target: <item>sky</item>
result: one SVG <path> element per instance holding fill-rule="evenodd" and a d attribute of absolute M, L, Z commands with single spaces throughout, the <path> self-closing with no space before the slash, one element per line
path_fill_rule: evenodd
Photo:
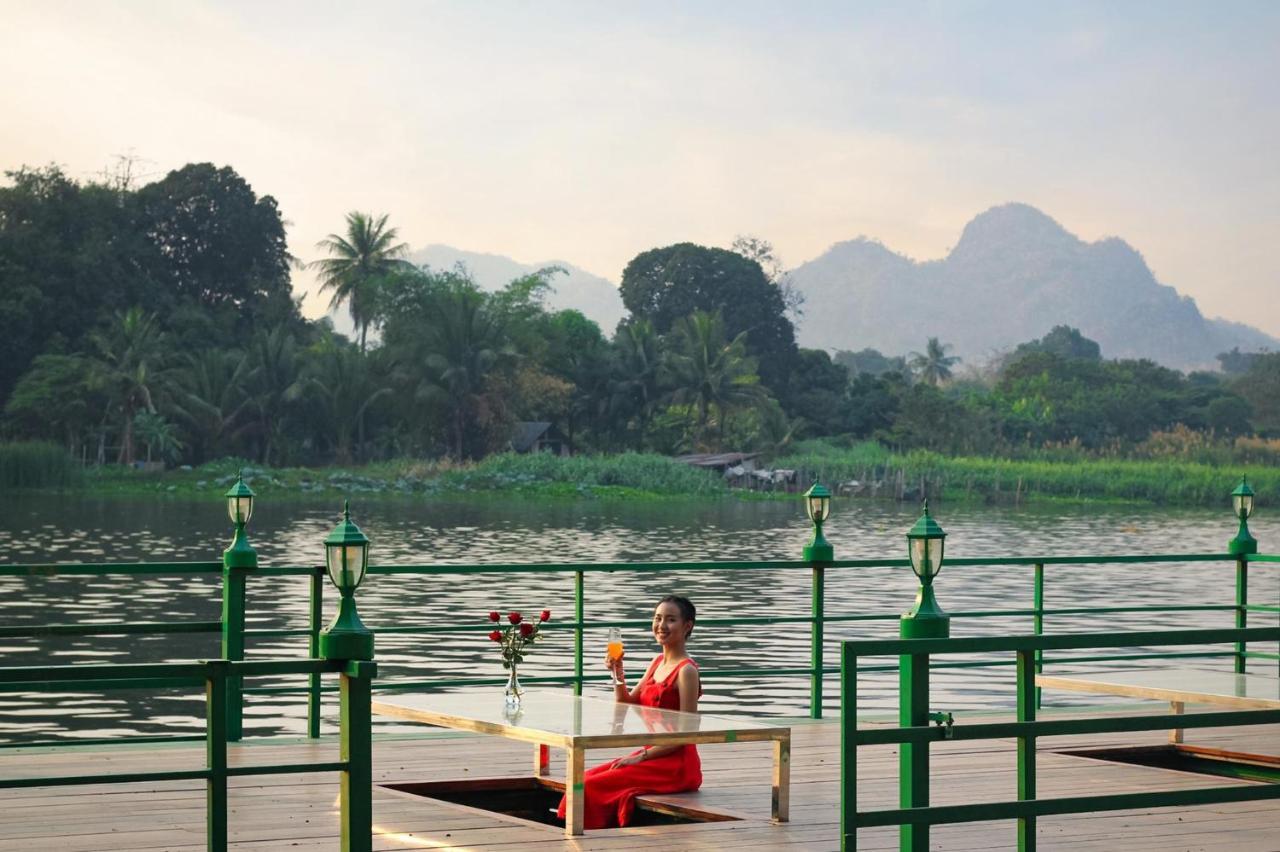
<path fill-rule="evenodd" d="M 997 3 L 513 2 L 114 2 L 0 1 L 0 170 L 54 162 L 86 181 L 128 154 L 152 180 L 191 161 L 229 165 L 281 206 L 295 257 L 314 261 L 317 241 L 342 227 L 348 210 L 384 213 L 413 247 L 442 243 L 531 262 L 560 259 L 616 281 L 630 257 L 655 246 L 687 241 L 727 247 L 738 233 L 768 238 L 787 267 L 808 261 L 839 241 L 867 235 L 916 260 L 945 256 L 973 215 L 1008 200 L 1032 203 L 1086 240 L 1118 235 L 1141 251 L 1159 280 L 1196 299 L 1205 314 L 1247 322 L 1280 337 L 1280 157 L 1280 2 Z M 294 283 L 311 317 L 325 309 L 310 273 L 299 271 Z"/>

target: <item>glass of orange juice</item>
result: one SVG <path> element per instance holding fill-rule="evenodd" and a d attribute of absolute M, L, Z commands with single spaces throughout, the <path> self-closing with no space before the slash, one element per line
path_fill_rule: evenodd
<path fill-rule="evenodd" d="M 624 647 L 620 629 L 616 627 L 612 627 L 608 629 L 606 650 L 607 660 L 611 663 L 618 661 L 623 655 Z M 615 682 L 620 684 L 624 682 L 614 669 L 614 676 Z"/>

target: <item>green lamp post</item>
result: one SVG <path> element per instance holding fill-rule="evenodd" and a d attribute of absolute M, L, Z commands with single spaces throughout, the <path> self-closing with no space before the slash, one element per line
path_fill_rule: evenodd
<path fill-rule="evenodd" d="M 934 595 L 932 584 L 942 566 L 946 533 L 929 514 L 927 499 L 923 506 L 922 514 L 915 524 L 907 533 L 909 556 L 912 569 L 921 583 L 914 607 L 902 615 L 900 623 L 900 634 L 902 638 L 948 638 L 950 618 L 939 606 Z"/>
<path fill-rule="evenodd" d="M 1252 514 L 1254 506 L 1254 490 L 1248 485 L 1246 477 L 1242 476 L 1240 483 L 1231 493 L 1233 508 L 1239 520 L 1239 528 L 1235 537 L 1228 542 L 1228 552 L 1233 555 L 1257 553 L 1257 541 L 1250 533 L 1247 526 L 1247 520 Z"/>
<path fill-rule="evenodd" d="M 223 560 L 225 568 L 257 568 L 257 554 L 250 545 L 245 534 L 245 528 L 252 514 L 255 494 L 244 482 L 241 472 L 235 484 L 223 495 L 227 501 L 228 514 L 235 527 L 232 544 L 224 551 Z"/>
<path fill-rule="evenodd" d="M 248 574 L 258 567 L 257 554 L 248 541 L 245 528 L 253 513 L 255 493 L 244 483 L 241 471 L 236 481 L 224 495 L 229 516 L 234 525 L 233 541 L 223 552 L 223 591 L 221 629 L 221 653 L 224 660 L 239 661 L 244 659 L 245 639 L 246 579 Z M 228 740 L 239 742 L 243 729 L 242 677 L 233 676 L 227 679 L 226 697 Z"/>
<path fill-rule="evenodd" d="M 831 494 L 829 490 L 816 481 L 804 494 L 806 514 L 814 526 L 814 534 L 809 544 L 803 548 L 803 559 L 807 561 L 824 561 L 828 562 L 833 560 L 833 548 L 823 536 L 822 527 L 830 514 Z"/>
<path fill-rule="evenodd" d="M 372 660 L 374 649 L 374 635 L 361 623 L 354 600 L 354 593 L 363 580 L 367 572 L 369 540 L 350 518 L 349 503 L 344 502 L 344 517 L 325 540 L 327 574 L 341 595 L 337 616 L 321 634 L 319 640 L 320 656 L 327 659 Z"/>

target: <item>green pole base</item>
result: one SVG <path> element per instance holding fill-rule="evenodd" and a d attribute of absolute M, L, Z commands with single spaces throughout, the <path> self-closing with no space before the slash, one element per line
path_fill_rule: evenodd
<path fill-rule="evenodd" d="M 330 630 L 321 633 L 319 639 L 319 654 L 322 659 L 370 660 L 374 659 L 374 635 L 369 632 Z"/>
<path fill-rule="evenodd" d="M 1258 552 L 1258 545 L 1256 539 L 1250 538 L 1233 538 L 1228 543 L 1228 552 L 1232 555 L 1255 554 Z"/>
<path fill-rule="evenodd" d="M 834 556 L 833 547 L 829 544 L 823 543 L 819 544 L 808 545 L 803 548 L 802 557 L 804 561 L 815 562 L 829 562 L 833 560 Z"/>
<path fill-rule="evenodd" d="M 926 639 L 949 638 L 950 632 L 950 616 L 934 617 L 922 617 L 905 614 L 900 618 L 900 637 L 904 639 Z"/>

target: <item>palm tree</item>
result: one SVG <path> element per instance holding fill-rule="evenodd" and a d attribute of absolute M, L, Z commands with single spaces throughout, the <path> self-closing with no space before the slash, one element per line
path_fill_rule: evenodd
<path fill-rule="evenodd" d="M 308 350 L 306 386 L 309 396 L 317 406 L 321 415 L 316 427 L 328 437 L 333 447 L 337 462 L 344 464 L 352 461 L 352 445 L 354 436 L 357 454 L 363 455 L 365 417 L 369 408 L 380 399 L 391 394 L 391 389 L 384 384 L 373 362 L 383 350 L 366 355 L 340 338 L 328 335 Z"/>
<path fill-rule="evenodd" d="M 330 252 L 330 256 L 307 265 L 318 270 L 322 290 L 334 290 L 329 309 L 335 308 L 345 302 L 360 333 L 360 350 L 365 351 L 368 326 L 379 317 L 378 292 L 395 273 L 412 271 L 412 264 L 402 259 L 409 249 L 406 243 L 397 243 L 398 229 L 387 227 L 387 214 L 378 217 L 354 211 L 346 215 L 346 236 L 330 234 L 316 245 Z"/>
<path fill-rule="evenodd" d="M 950 368 L 962 360 L 957 356 L 950 356 L 945 353 L 951 348 L 951 344 L 941 344 L 936 336 L 928 339 L 925 353 L 912 352 L 909 357 L 908 367 L 923 381 L 935 387 L 942 382 L 949 380 L 952 375 Z"/>
<path fill-rule="evenodd" d="M 732 410 L 760 405 L 767 397 L 766 391 L 759 383 L 754 360 L 745 354 L 746 331 L 726 343 L 723 320 L 720 314 L 698 311 L 676 322 L 673 330 L 672 347 L 664 359 L 663 374 L 667 386 L 671 388 L 670 399 L 677 404 L 693 404 L 697 413 L 697 430 L 700 437 L 704 435 L 713 408 L 717 415 L 718 445 L 722 445 L 727 417 Z"/>
<path fill-rule="evenodd" d="M 422 292 L 419 316 L 411 334 L 406 334 L 396 355 L 402 373 L 411 378 L 416 398 L 429 404 L 438 404 L 444 409 L 451 451 L 456 459 L 464 458 L 466 436 L 480 432 L 502 419 L 506 407 L 501 395 L 495 391 L 491 379 L 514 364 L 518 356 L 510 338 L 507 314 L 491 295 L 482 292 L 468 277 L 449 274 L 441 278 L 437 285 Z"/>
<path fill-rule="evenodd" d="M 206 349 L 187 356 L 187 365 L 179 373 L 176 391 L 170 408 L 193 439 L 195 457 L 202 460 L 232 452 L 233 444 L 254 427 L 250 417 L 252 402 L 247 390 L 252 367 L 248 354 L 220 349 Z"/>
<path fill-rule="evenodd" d="M 155 314 L 146 314 L 138 306 L 123 312 L 117 312 L 106 331 L 92 333 L 89 339 L 94 352 L 90 361 L 92 387 L 105 391 L 110 401 L 109 410 L 119 410 L 121 425 L 121 443 L 117 458 L 118 463 L 131 464 L 134 460 L 134 420 L 139 411 L 156 412 L 155 391 L 168 379 L 165 368 L 168 355 L 165 339 Z"/>
<path fill-rule="evenodd" d="M 659 400 L 658 380 L 661 358 L 660 341 L 651 322 L 646 319 L 636 319 L 620 327 L 616 336 L 617 355 L 613 365 L 613 375 L 608 384 L 610 394 L 609 410 L 625 421 L 634 415 L 638 421 L 638 432 L 642 438 Z"/>
<path fill-rule="evenodd" d="M 302 394 L 306 384 L 302 375 L 297 343 L 284 322 L 271 329 L 259 329 L 251 340 L 248 353 L 251 366 L 247 386 L 254 427 L 261 439 L 260 460 L 269 466 L 284 440 L 290 409 Z"/>

